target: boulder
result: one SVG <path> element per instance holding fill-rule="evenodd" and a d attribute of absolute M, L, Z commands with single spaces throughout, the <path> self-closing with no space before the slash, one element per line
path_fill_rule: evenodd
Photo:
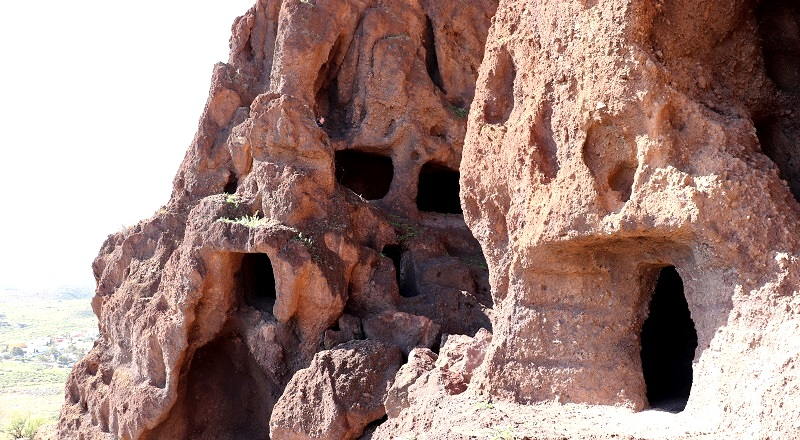
<path fill-rule="evenodd" d="M 368 424 L 383 417 L 386 413 L 383 402 L 387 392 L 402 361 L 402 356 L 399 349 L 375 341 L 366 340 L 349 342 L 316 354 L 308 367 L 297 372 L 289 382 L 273 410 L 270 422 L 270 438 L 291 440 L 312 439 L 338 439 L 347 440 L 359 438 Z"/>

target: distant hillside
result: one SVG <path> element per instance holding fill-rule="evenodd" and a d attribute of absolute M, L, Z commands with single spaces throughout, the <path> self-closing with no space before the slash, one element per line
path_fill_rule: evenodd
<path fill-rule="evenodd" d="M 24 343 L 36 338 L 49 337 L 97 328 L 97 320 L 91 308 L 92 289 L 87 288 L 62 287 L 51 289 L 0 289 L 0 351 L 5 346 Z"/>
<path fill-rule="evenodd" d="M 49 422 L 55 421 L 63 398 L 64 383 L 72 365 L 92 347 L 98 331 L 97 320 L 91 308 L 92 288 L 69 286 L 45 289 L 0 288 L 0 429 L 4 428 L 12 416 L 19 415 L 29 415 L 43 418 Z"/>
<path fill-rule="evenodd" d="M 5 287 L 0 287 L 0 301 L 7 301 L 11 299 L 22 299 L 53 300 L 86 299 L 91 298 L 94 293 L 94 286 L 59 286 L 61 287 L 39 288 L 27 288 Z"/>

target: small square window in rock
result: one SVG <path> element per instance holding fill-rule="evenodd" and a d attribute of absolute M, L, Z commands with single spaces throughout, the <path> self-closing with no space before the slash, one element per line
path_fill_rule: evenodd
<path fill-rule="evenodd" d="M 418 210 L 425 212 L 433 212 L 451 214 L 462 214 L 459 195 L 460 188 L 459 183 L 459 172 L 442 165 L 432 162 L 428 162 L 422 168 L 420 172 L 417 196 L 416 199 Z"/>
<path fill-rule="evenodd" d="M 391 158 L 383 155 L 353 150 L 342 150 L 335 153 L 336 178 L 339 183 L 367 200 L 379 200 L 386 196 L 390 189 L 394 172 L 393 164 Z"/>

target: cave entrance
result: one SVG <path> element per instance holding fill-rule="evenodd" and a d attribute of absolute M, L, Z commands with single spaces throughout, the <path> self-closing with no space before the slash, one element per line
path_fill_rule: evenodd
<path fill-rule="evenodd" d="M 187 415 L 190 420 L 188 438 L 268 438 L 268 422 L 272 407 L 277 399 L 270 393 L 276 388 L 262 371 L 248 349 L 241 341 L 241 336 L 232 334 L 220 337 L 198 350 L 191 362 L 191 369 L 186 380 Z"/>
<path fill-rule="evenodd" d="M 651 408 L 675 412 L 681 412 L 686 406 L 692 386 L 692 363 L 697 345 L 697 335 L 684 293 L 683 282 L 674 265 L 660 269 L 654 293 L 649 305 L 649 314 L 642 327 L 641 336 L 641 357 L 643 374 L 647 390 L 647 397 Z"/>
<path fill-rule="evenodd" d="M 800 201 L 800 157 L 796 153 L 796 144 L 792 137 L 792 127 L 778 117 L 768 117 L 755 123 L 756 131 L 762 151 L 779 169 L 781 178 L 787 181 L 790 190 L 796 200 Z"/>
<path fill-rule="evenodd" d="M 269 438 L 269 420 L 272 409 L 282 389 L 262 371 L 246 344 L 242 335 L 228 329 L 219 336 L 196 351 L 180 381 L 178 397 L 167 418 L 152 430 L 141 436 L 147 440 L 174 438 L 206 440 L 263 439 Z"/>
<path fill-rule="evenodd" d="M 459 172 L 442 165 L 432 162 L 428 162 L 422 168 L 420 172 L 418 190 L 416 201 L 418 210 L 425 212 L 433 212 L 451 214 L 462 214 L 459 195 Z"/>
<path fill-rule="evenodd" d="M 429 76 L 436 87 L 444 92 L 444 86 L 439 66 L 436 50 L 435 35 L 432 22 L 429 17 L 426 16 L 426 28 L 423 37 L 423 47 L 425 48 L 426 56 L 426 69 Z"/>
<path fill-rule="evenodd" d="M 224 193 L 229 194 L 235 194 L 238 188 L 238 179 L 236 175 L 237 174 L 231 173 L 226 184 L 223 189 Z"/>
<path fill-rule="evenodd" d="M 393 178 L 394 170 L 391 158 L 383 155 L 353 150 L 342 150 L 335 153 L 336 178 L 339 183 L 368 200 L 378 200 L 383 198 L 389 191 Z"/>
<path fill-rule="evenodd" d="M 273 307 L 277 298 L 275 279 L 272 265 L 268 255 L 261 253 L 247 253 L 242 255 L 241 265 L 237 277 L 237 282 L 239 287 L 239 291 L 245 303 L 264 312 L 272 313 Z"/>
<path fill-rule="evenodd" d="M 800 7 L 796 0 L 773 0 L 762 2 L 757 10 L 758 22 L 766 71 L 778 88 L 786 92 L 795 93 L 800 92 Z"/>
<path fill-rule="evenodd" d="M 385 246 L 382 251 L 383 255 L 392 260 L 394 266 L 397 286 L 400 296 L 408 298 L 418 296 L 419 294 L 414 285 L 411 268 L 404 268 L 403 259 L 404 249 L 399 245 L 391 244 Z"/>
<path fill-rule="evenodd" d="M 755 117 L 756 132 L 763 153 L 771 159 L 778 167 L 782 178 L 787 181 L 795 199 L 800 201 L 800 157 L 798 157 L 796 139 L 800 133 L 800 120 L 793 116 L 800 108 L 800 4 L 795 0 L 766 0 L 761 2 L 756 10 L 765 70 L 767 75 L 780 91 L 767 105 L 768 113 Z"/>

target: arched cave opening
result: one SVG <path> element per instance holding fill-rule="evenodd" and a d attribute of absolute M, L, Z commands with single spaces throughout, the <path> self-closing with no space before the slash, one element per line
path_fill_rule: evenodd
<path fill-rule="evenodd" d="M 364 429 L 362 438 L 372 438 L 372 433 L 381 425 L 388 420 L 388 415 L 384 415 L 378 419 L 368 424 Z"/>
<path fill-rule="evenodd" d="M 166 420 L 143 437 L 147 439 L 176 438 L 211 439 L 230 439 L 269 438 L 269 416 L 281 390 L 261 369 L 240 335 L 236 331 L 226 330 L 222 334 L 195 352 L 181 380 L 177 400 Z"/>
<path fill-rule="evenodd" d="M 425 212 L 432 212 L 454 214 L 462 214 L 462 209 L 460 204 L 459 189 L 459 172 L 442 165 L 432 162 L 428 162 L 422 168 L 420 172 L 417 197 L 416 200 L 418 210 Z"/>
<path fill-rule="evenodd" d="M 260 310 L 271 314 L 277 297 L 274 273 L 270 259 L 266 254 L 260 253 L 247 253 L 242 255 L 241 265 L 237 275 L 237 280 L 240 294 L 246 304 Z"/>
<path fill-rule="evenodd" d="M 428 74 L 435 86 L 444 92 L 444 86 L 439 66 L 436 50 L 435 35 L 432 23 L 429 17 L 426 16 L 426 27 L 423 39 L 423 44 L 426 54 L 426 69 Z"/>
<path fill-rule="evenodd" d="M 223 191 L 227 194 L 235 194 L 238 188 L 238 179 L 235 173 L 230 173 L 228 180 L 225 185 Z"/>
<path fill-rule="evenodd" d="M 339 52 L 344 42 L 340 36 L 331 48 L 327 60 L 320 68 L 315 81 L 315 113 L 318 125 L 333 139 L 344 138 L 349 130 L 347 119 L 347 104 L 340 101 L 338 76 L 342 54 Z"/>
<path fill-rule="evenodd" d="M 683 281 L 673 265 L 660 270 L 654 293 L 649 305 L 649 314 L 642 327 L 641 336 L 641 357 L 643 374 L 647 390 L 647 397 L 651 408 L 675 412 L 681 412 L 686 406 L 692 386 L 692 363 L 697 345 L 697 335 L 684 293 Z"/>
<path fill-rule="evenodd" d="M 399 245 L 391 244 L 385 246 L 382 251 L 383 255 L 392 260 L 394 266 L 397 286 L 400 296 L 408 298 L 417 296 L 420 294 L 414 286 L 411 270 L 404 268 L 403 259 L 404 249 Z"/>
<path fill-rule="evenodd" d="M 800 201 L 800 158 L 797 153 L 795 140 L 800 132 L 800 120 L 790 116 L 800 110 L 800 5 L 794 0 L 763 0 L 756 11 L 758 27 L 766 74 L 780 91 L 772 102 L 767 104 L 768 112 L 756 118 L 754 122 L 762 152 L 776 164 L 780 171 L 781 177 L 787 181 L 795 198 Z"/>
<path fill-rule="evenodd" d="M 761 3 L 757 11 L 758 23 L 766 72 L 778 88 L 784 91 L 796 93 L 800 91 L 800 4 L 795 0 L 766 0 Z"/>
<path fill-rule="evenodd" d="M 391 158 L 383 155 L 353 150 L 342 150 L 335 153 L 336 178 L 339 183 L 368 200 L 378 200 L 383 198 L 390 190 L 394 172 L 393 164 Z"/>
<path fill-rule="evenodd" d="M 780 118 L 774 117 L 768 117 L 755 122 L 756 133 L 760 144 L 762 153 L 771 159 L 779 169 L 781 177 L 786 180 L 793 195 L 796 200 L 800 201 L 800 155 L 796 155 L 796 148 L 795 143 L 792 139 L 792 130 Z"/>

